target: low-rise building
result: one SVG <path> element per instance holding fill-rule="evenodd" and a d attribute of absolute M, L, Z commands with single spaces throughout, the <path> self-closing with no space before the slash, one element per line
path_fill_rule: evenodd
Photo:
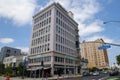
<path fill-rule="evenodd" d="M 21 54 L 21 50 L 16 48 L 8 47 L 4 46 L 6 47 L 2 47 L 1 49 L 0 60 L 2 63 L 5 57 L 14 56 L 20 56 Z"/>
<path fill-rule="evenodd" d="M 3 64 L 5 64 L 5 68 L 9 66 L 14 67 L 18 67 L 19 63 L 23 62 L 27 56 L 19 55 L 21 56 L 13 56 L 5 57 L 3 61 Z"/>

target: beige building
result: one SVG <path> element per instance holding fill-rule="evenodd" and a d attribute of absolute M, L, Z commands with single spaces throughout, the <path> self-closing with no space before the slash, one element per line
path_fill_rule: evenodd
<path fill-rule="evenodd" d="M 101 50 L 97 50 L 99 49 L 97 48 L 101 46 L 106 44 L 104 43 L 103 39 L 98 39 L 93 42 L 87 42 L 83 41 L 81 45 L 81 55 L 83 58 L 88 59 L 88 67 L 90 68 L 95 67 L 100 68 L 104 68 L 108 67 L 109 63 L 108 59 L 107 50 L 105 49 Z"/>
<path fill-rule="evenodd" d="M 69 12 L 64 9 L 61 5 L 57 3 L 54 3 L 45 8 L 35 15 L 33 16 L 33 20 L 32 33 L 30 51 L 30 55 L 29 60 L 30 58 L 29 67 L 30 68 L 37 68 L 33 70 L 35 70 L 40 69 L 41 63 L 41 61 L 44 61 L 44 69 L 48 69 L 49 73 L 50 74 L 52 75 L 57 74 L 58 70 L 59 72 L 60 70 L 61 74 L 68 74 L 70 71 L 72 74 L 76 74 L 79 73 L 80 69 L 80 61 L 77 57 L 79 54 L 79 45 L 78 24 L 74 21 L 72 12 Z"/>

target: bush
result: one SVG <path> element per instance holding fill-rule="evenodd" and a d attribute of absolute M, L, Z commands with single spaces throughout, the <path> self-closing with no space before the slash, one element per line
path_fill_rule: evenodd
<path fill-rule="evenodd" d="M 15 74 L 11 74 L 8 76 L 12 77 L 16 77 L 16 75 Z"/>
<path fill-rule="evenodd" d="M 16 77 L 16 75 L 14 74 L 9 74 L 10 77 Z M 4 75 L 2 76 L 5 77 L 8 75 L 6 74 Z"/>

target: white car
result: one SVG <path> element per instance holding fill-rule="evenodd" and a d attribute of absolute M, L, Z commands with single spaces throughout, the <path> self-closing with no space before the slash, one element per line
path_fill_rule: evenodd
<path fill-rule="evenodd" d="M 93 73 L 94 76 L 98 76 L 99 74 L 100 73 L 96 71 L 94 72 Z"/>

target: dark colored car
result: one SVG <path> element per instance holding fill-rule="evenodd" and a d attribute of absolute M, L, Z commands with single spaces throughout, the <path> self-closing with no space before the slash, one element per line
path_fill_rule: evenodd
<path fill-rule="evenodd" d="M 90 73 L 88 72 L 83 72 L 82 75 L 85 76 L 90 76 Z"/>
<path fill-rule="evenodd" d="M 119 74 L 120 73 L 116 70 L 113 70 L 109 72 L 110 77 L 111 76 L 115 76 Z"/>

